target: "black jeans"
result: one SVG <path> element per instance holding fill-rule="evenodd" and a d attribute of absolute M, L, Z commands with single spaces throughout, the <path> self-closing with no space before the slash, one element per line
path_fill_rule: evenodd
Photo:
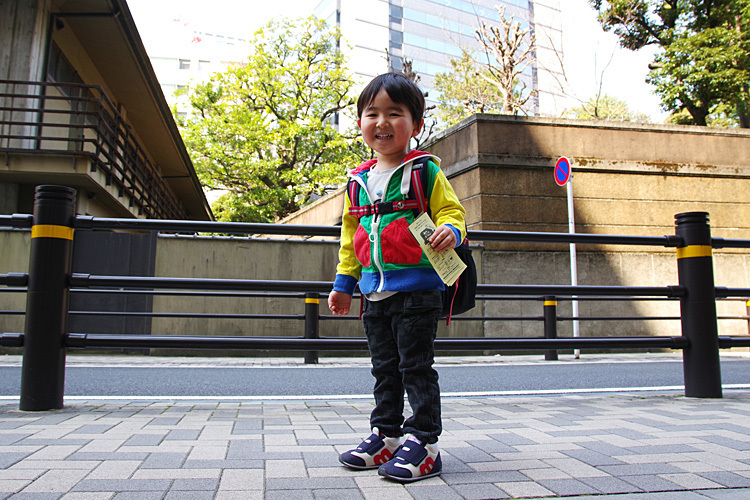
<path fill-rule="evenodd" d="M 365 301 L 362 318 L 372 360 L 372 373 L 375 378 L 374 394 L 376 406 L 371 414 L 371 427 L 377 427 L 380 432 L 392 437 L 410 433 L 425 443 L 435 443 L 442 430 L 438 374 L 433 367 L 434 357 L 434 342 L 437 330 L 437 323 L 442 307 L 442 293 L 436 289 L 398 293 L 381 301 Z M 407 395 L 413 414 L 404 423 L 404 390 Z"/>

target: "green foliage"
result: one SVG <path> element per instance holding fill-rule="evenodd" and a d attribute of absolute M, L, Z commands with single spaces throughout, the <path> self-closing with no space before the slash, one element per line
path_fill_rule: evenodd
<path fill-rule="evenodd" d="M 706 117 L 707 126 L 719 128 L 737 128 L 738 124 L 736 116 L 736 108 L 723 104 L 719 104 L 713 108 L 711 113 Z M 666 123 L 681 125 L 694 125 L 693 117 L 684 109 L 667 117 Z"/>
<path fill-rule="evenodd" d="M 625 101 L 606 95 L 599 95 L 601 96 L 591 98 L 580 106 L 571 110 L 567 114 L 568 117 L 573 119 L 588 120 L 600 120 L 630 122 L 645 123 L 651 122 L 646 114 L 632 112 Z"/>
<path fill-rule="evenodd" d="M 733 32 L 724 28 L 708 28 L 702 32 L 678 36 L 661 54 L 657 55 L 653 69 L 647 80 L 656 86 L 656 91 L 661 97 L 665 109 L 672 110 L 686 109 L 693 118 L 696 125 L 707 125 L 708 116 L 715 111 L 715 107 L 729 104 L 738 99 L 747 100 L 747 93 L 742 91 L 742 87 L 750 78 L 749 67 L 742 68 L 736 62 L 747 58 L 746 50 L 738 43 Z"/>
<path fill-rule="evenodd" d="M 750 127 L 750 115 L 748 111 L 750 100 L 750 0 L 589 0 L 599 14 L 599 19 L 605 30 L 613 30 L 619 36 L 622 46 L 635 50 L 651 44 L 661 48 L 652 64 L 647 81 L 656 86 L 656 92 L 661 98 L 663 108 L 677 115 L 673 121 L 684 121 L 682 110 L 688 111 L 694 125 L 708 125 L 712 116 L 725 115 L 725 121 L 713 120 L 714 123 L 738 124 L 743 127 Z"/>
<path fill-rule="evenodd" d="M 344 181 L 347 167 L 360 159 L 352 146 L 354 136 L 338 133 L 333 124 L 334 118 L 353 104 L 351 79 L 344 69 L 346 63 L 337 47 L 339 33 L 326 27 L 323 21 L 311 17 L 306 19 L 273 21 L 257 32 L 252 40 L 247 64 L 233 66 L 190 91 L 189 98 L 193 113 L 190 117 L 178 120 L 184 140 L 201 182 L 210 189 L 227 190 L 213 207 L 218 218 L 225 221 L 270 222 L 295 211 L 312 199 Z"/>

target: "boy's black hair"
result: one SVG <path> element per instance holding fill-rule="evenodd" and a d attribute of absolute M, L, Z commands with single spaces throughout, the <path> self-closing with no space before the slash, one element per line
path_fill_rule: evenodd
<path fill-rule="evenodd" d="M 415 123 L 420 123 L 423 118 L 425 107 L 425 102 L 423 93 L 415 83 L 408 79 L 401 73 L 391 72 L 377 76 L 367 85 L 360 95 L 357 104 L 358 119 L 362 116 L 364 109 L 371 104 L 374 99 L 381 89 L 384 89 L 392 101 L 398 104 L 405 105 L 410 112 Z"/>

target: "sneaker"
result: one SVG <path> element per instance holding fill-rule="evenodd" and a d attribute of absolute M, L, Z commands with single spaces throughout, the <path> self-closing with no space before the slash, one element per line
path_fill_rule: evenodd
<path fill-rule="evenodd" d="M 409 438 L 404 443 L 391 460 L 381 466 L 378 471 L 379 475 L 400 482 L 408 483 L 440 475 L 442 470 L 442 464 L 439 452 L 436 445 L 422 444 Z"/>
<path fill-rule="evenodd" d="M 400 447 L 402 438 L 391 438 L 384 435 L 380 434 L 377 428 L 373 428 L 372 434 L 367 438 L 355 449 L 347 451 L 339 456 L 339 460 L 343 465 L 352 469 L 360 470 L 373 469 L 377 468 L 389 461 L 393 456 L 394 452 Z"/>

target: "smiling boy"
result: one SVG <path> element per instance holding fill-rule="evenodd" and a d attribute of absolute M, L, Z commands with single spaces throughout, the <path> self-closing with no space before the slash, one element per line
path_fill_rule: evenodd
<path fill-rule="evenodd" d="M 358 123 L 365 143 L 375 151 L 376 157 L 350 172 L 351 181 L 360 184 L 357 200 L 346 198 L 342 220 L 341 241 L 336 279 L 328 300 L 329 307 L 335 316 L 349 314 L 354 289 L 358 282 L 363 298 L 362 318 L 371 356 L 375 403 L 370 419 L 372 434 L 357 447 L 340 455 L 339 462 L 352 469 L 377 469 L 380 475 L 401 482 L 410 482 L 439 475 L 443 469 L 437 442 L 442 429 L 438 375 L 434 368 L 434 343 L 442 302 L 441 291 L 444 285 L 408 229 L 418 211 L 399 208 L 409 195 L 412 168 L 416 159 L 426 158 L 421 175 L 426 176 L 428 207 L 436 228 L 428 243 L 438 252 L 457 247 L 465 237 L 465 212 L 439 165 L 440 159 L 423 151 L 409 150 L 410 140 L 421 132 L 425 104 L 421 89 L 401 74 L 389 73 L 377 77 L 364 89 L 358 100 Z M 404 421 L 404 391 L 413 414 Z M 349 210 L 368 206 L 373 210 Z"/>

